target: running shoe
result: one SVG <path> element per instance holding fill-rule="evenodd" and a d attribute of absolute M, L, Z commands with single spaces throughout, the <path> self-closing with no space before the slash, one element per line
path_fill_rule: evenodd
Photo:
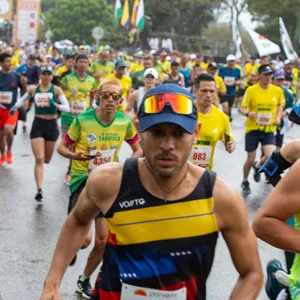
<path fill-rule="evenodd" d="M 268 296 L 270 300 L 276 300 L 276 299 L 278 295 L 284 287 L 274 276 L 274 273 L 279 270 L 283 271 L 280 261 L 276 260 L 273 260 L 269 262 L 267 266 L 267 280 L 265 288 L 266 293 Z"/>
<path fill-rule="evenodd" d="M 65 183 L 68 187 L 70 183 L 70 174 L 66 174 L 65 179 Z"/>
<path fill-rule="evenodd" d="M 8 164 L 12 164 L 13 163 L 13 159 L 12 154 L 11 152 L 8 152 L 6 158 L 6 160 Z"/>
<path fill-rule="evenodd" d="M 248 180 L 244 180 L 241 185 L 242 189 L 242 192 L 245 194 L 251 194 L 250 184 L 249 184 Z"/>
<path fill-rule="evenodd" d="M 255 161 L 252 165 L 253 170 L 254 168 L 254 173 L 253 177 L 255 181 L 256 182 L 260 182 L 260 179 L 261 175 L 258 171 L 261 169 L 256 167 L 257 162 Z"/>
<path fill-rule="evenodd" d="M 0 166 L 3 166 L 4 165 L 6 161 L 6 157 L 4 156 L 2 157 L 0 157 Z"/>
<path fill-rule="evenodd" d="M 35 197 L 35 200 L 38 202 L 42 202 L 43 196 L 43 194 L 42 189 L 39 189 Z"/>
<path fill-rule="evenodd" d="M 91 287 L 89 278 L 82 280 L 81 276 L 79 276 L 79 278 L 77 282 L 77 287 L 76 292 L 80 293 L 82 297 L 86 299 L 90 299 L 92 295 L 92 291 L 93 291 L 92 287 Z"/>

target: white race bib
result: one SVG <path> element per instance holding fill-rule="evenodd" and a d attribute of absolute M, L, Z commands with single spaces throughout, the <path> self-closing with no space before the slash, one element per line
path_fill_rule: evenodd
<path fill-rule="evenodd" d="M 206 168 L 210 163 L 211 156 L 212 152 L 212 147 L 210 146 L 194 146 L 193 145 L 192 150 L 189 160 L 194 164 L 201 167 Z"/>
<path fill-rule="evenodd" d="M 53 96 L 53 94 L 51 93 L 37 93 L 36 95 L 35 93 L 35 98 L 34 98 L 36 106 L 40 108 L 45 108 L 50 107 L 50 100 Z"/>
<path fill-rule="evenodd" d="M 257 115 L 257 122 L 256 120 L 257 125 L 262 126 L 270 126 L 272 123 L 272 113 L 260 113 L 260 111 Z"/>
<path fill-rule="evenodd" d="M 4 104 L 8 105 L 12 103 L 13 93 L 8 91 L 9 92 L 0 92 L 0 104 Z"/>
<path fill-rule="evenodd" d="M 230 86 L 234 86 L 235 84 L 235 77 L 227 76 L 226 77 L 225 75 L 224 80 L 225 85 Z"/>
<path fill-rule="evenodd" d="M 123 283 L 122 285 L 121 296 L 121 300 L 163 300 L 167 299 L 172 300 L 187 300 L 187 292 L 185 287 L 181 289 L 174 291 L 165 291 L 153 289 L 134 286 Z"/>
<path fill-rule="evenodd" d="M 71 100 L 70 107 L 70 113 L 75 115 L 80 114 L 86 111 L 86 102 L 72 101 Z"/>
<path fill-rule="evenodd" d="M 90 155 L 99 155 L 100 156 L 95 157 L 96 158 L 90 160 L 89 165 L 89 172 L 90 172 L 100 165 L 114 161 L 115 151 L 115 149 L 110 149 L 112 150 L 92 150 L 90 151 Z M 100 155 L 99 154 L 102 154 Z"/>

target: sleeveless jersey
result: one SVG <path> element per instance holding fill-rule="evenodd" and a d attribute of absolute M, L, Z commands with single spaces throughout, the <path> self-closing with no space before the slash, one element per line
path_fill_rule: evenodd
<path fill-rule="evenodd" d="M 171 80 L 176 84 L 180 85 L 181 87 L 182 83 L 182 79 L 178 74 L 178 78 L 176 80 L 174 79 L 173 78 L 170 73 L 169 75 L 168 73 L 169 80 Z"/>
<path fill-rule="evenodd" d="M 40 85 L 38 85 L 35 92 L 34 98 L 35 110 L 35 114 L 38 115 L 56 115 L 57 113 L 57 109 L 55 106 L 51 106 L 50 104 L 50 100 L 54 99 L 55 100 L 56 98 L 54 89 L 54 85 L 51 85 L 50 89 L 46 92 L 41 92 L 40 87 Z"/>
<path fill-rule="evenodd" d="M 148 292 L 159 294 L 167 292 L 166 299 L 206 299 L 206 280 L 210 272 L 214 255 L 218 232 L 212 195 L 216 174 L 210 171 L 206 170 L 193 192 L 184 198 L 174 201 L 164 201 L 150 194 L 141 183 L 138 172 L 138 159 L 132 158 L 125 161 L 120 191 L 114 203 L 105 216 L 109 224 L 109 235 L 105 251 L 102 268 L 97 279 L 95 292 L 104 300 L 135 299 L 135 295 L 147 295 L 152 299 Z M 177 298 L 171 296 L 186 291 L 186 296 Z M 127 295 L 131 291 L 134 295 Z"/>

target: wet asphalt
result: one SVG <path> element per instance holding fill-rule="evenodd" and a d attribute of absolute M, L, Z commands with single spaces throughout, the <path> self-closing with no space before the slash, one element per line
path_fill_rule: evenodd
<path fill-rule="evenodd" d="M 14 163 L 0 168 L 0 300 L 37 300 L 42 290 L 43 282 L 49 268 L 57 239 L 66 216 L 69 192 L 64 182 L 64 176 L 67 169 L 67 160 L 55 153 L 50 164 L 45 166 L 44 185 L 44 198 L 43 205 L 38 205 L 34 198 L 36 191 L 33 171 L 34 159 L 30 146 L 29 133 L 33 117 L 30 112 L 26 134 L 22 132 L 22 123 L 20 122 L 13 149 Z M 239 191 L 242 178 L 242 166 L 246 156 L 244 149 L 244 118 L 235 110 L 233 116 L 232 129 L 237 145 L 235 152 L 231 154 L 225 152 L 223 144 L 219 143 L 216 151 L 214 167 L 220 177 Z M 238 275 L 233 266 L 225 243 L 220 234 L 215 259 L 207 287 L 208 300 L 228 299 L 231 291 L 237 280 Z M 75 266 L 68 269 L 63 280 L 61 287 L 63 299 L 68 300 L 83 299 L 75 293 L 76 284 L 78 277 L 82 272 L 91 249 L 91 245 L 87 250 L 80 251 Z M 254 183 L 251 172 L 250 182 L 253 193 L 244 198 L 248 211 L 249 221 L 251 222 L 257 211 L 272 189 L 271 185 L 266 185 L 263 180 L 259 183 Z M 284 263 L 283 252 L 259 241 L 259 252 L 264 270 L 268 261 L 276 257 Z M 300 127 L 295 126 L 286 136 L 285 143 L 299 136 Z M 126 144 L 121 150 L 120 159 L 123 160 L 130 155 L 130 150 Z M 258 299 L 267 299 L 263 289 Z M 94 282 L 96 275 L 95 273 L 90 281 Z"/>

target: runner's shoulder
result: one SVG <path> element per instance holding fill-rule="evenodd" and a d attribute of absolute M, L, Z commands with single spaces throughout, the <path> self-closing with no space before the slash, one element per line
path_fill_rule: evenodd
<path fill-rule="evenodd" d="M 120 120 L 129 124 L 130 122 L 131 124 L 131 120 L 126 116 L 122 113 L 118 111 L 116 111 L 115 116 L 115 120 Z"/>
<path fill-rule="evenodd" d="M 94 170 L 90 174 L 86 185 L 88 194 L 94 199 L 96 199 L 102 202 L 103 201 L 109 202 L 108 205 L 102 203 L 98 205 L 103 213 L 105 215 L 110 208 L 117 196 L 121 186 L 123 173 L 124 163 L 114 162 L 112 163 L 107 163 L 99 166 Z M 106 207 L 106 209 L 102 208 Z"/>

